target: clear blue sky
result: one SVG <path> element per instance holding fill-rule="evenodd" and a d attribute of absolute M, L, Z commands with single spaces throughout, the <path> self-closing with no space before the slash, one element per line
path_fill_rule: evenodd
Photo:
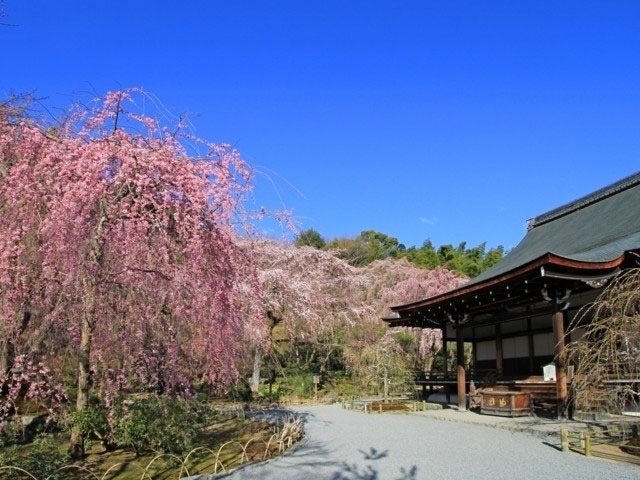
<path fill-rule="evenodd" d="M 525 233 L 525 220 L 640 169 L 640 2 L 542 1 L 477 2 L 237 1 L 67 1 L 4 0 L 5 22 L 18 25 L 0 28 L 0 94 L 35 89 L 53 105 L 65 104 L 71 94 L 93 88 L 101 92 L 124 86 L 139 86 L 157 95 L 173 112 L 197 112 L 197 135 L 234 144 L 261 172 L 272 172 L 279 196 L 265 176 L 258 176 L 255 204 L 278 208 L 281 197 L 307 227 L 314 227 L 328 237 L 356 234 L 370 227 L 398 237 L 405 245 L 420 244 L 428 237 L 436 244 L 466 242 L 513 247 Z M 283 177 L 305 195 L 301 196 L 277 175 Z"/>

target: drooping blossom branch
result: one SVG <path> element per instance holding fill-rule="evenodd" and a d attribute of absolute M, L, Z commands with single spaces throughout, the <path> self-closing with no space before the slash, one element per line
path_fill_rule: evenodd
<path fill-rule="evenodd" d="M 126 378 L 128 384 L 163 392 L 187 392 L 195 382 L 205 382 L 220 390 L 237 378 L 236 360 L 247 336 L 258 335 L 264 322 L 260 311 L 259 281 L 251 258 L 239 243 L 236 228 L 241 204 L 251 187 L 251 171 L 232 147 L 201 142 L 206 151 L 200 157 L 189 156 L 181 136 L 135 111 L 134 99 L 143 93 L 132 90 L 108 93 L 94 108 L 76 110 L 59 128 L 47 128 L 26 118 L 16 122 L 0 115 L 0 323 L 3 333 L 20 355 L 21 318 L 27 307 L 35 319 L 25 327 L 33 332 L 46 332 L 37 348 L 75 353 L 78 364 L 78 409 L 86 405 L 90 380 L 110 388 L 125 388 L 113 378 Z"/>

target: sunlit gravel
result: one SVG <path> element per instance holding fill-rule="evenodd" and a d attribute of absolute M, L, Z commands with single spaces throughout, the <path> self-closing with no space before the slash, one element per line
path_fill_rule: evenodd
<path fill-rule="evenodd" d="M 306 438 L 293 450 L 282 456 L 262 463 L 249 465 L 217 478 L 271 480 L 379 480 L 448 479 L 467 480 L 474 479 L 503 480 L 577 479 L 581 480 L 626 479 L 640 480 L 640 467 L 557 451 L 557 438 L 548 438 L 485 427 L 447 422 L 407 415 L 387 414 L 364 414 L 343 409 L 339 406 L 317 406 L 301 409 L 295 409 L 296 413 L 305 417 Z"/>

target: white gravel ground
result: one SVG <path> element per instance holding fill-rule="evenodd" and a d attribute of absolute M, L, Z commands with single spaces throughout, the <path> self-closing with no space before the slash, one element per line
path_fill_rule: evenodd
<path fill-rule="evenodd" d="M 498 480 L 535 480 L 572 479 L 586 480 L 627 479 L 640 480 L 640 467 L 560 452 L 554 438 L 546 438 L 485 427 L 447 422 L 407 415 L 387 414 L 364 414 L 343 409 L 339 406 L 316 406 L 294 411 L 305 417 L 306 438 L 297 447 L 285 455 L 263 463 L 248 465 L 229 474 L 216 477 L 228 479 L 285 480 L 384 480 L 446 479 L 467 480 L 479 479 Z"/>

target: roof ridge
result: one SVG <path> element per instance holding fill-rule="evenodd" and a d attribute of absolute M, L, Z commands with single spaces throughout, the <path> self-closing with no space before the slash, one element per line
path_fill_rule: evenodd
<path fill-rule="evenodd" d="M 618 181 L 568 203 L 537 216 L 527 221 L 527 232 L 541 225 L 562 217 L 612 196 L 623 191 L 640 184 L 640 171 L 639 171 Z"/>

